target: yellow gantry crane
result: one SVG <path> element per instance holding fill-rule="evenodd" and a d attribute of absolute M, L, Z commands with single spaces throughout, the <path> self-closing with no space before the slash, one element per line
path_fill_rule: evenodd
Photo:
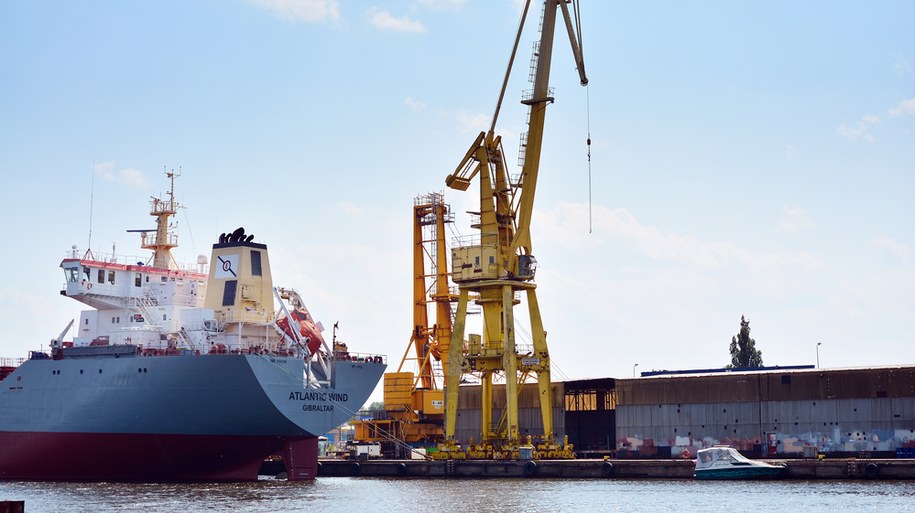
<path fill-rule="evenodd" d="M 440 192 L 415 197 L 413 211 L 413 328 L 408 345 L 397 371 L 384 374 L 384 417 L 356 422 L 356 440 L 367 442 L 392 443 L 396 448 L 406 449 L 405 444 L 429 444 L 444 441 L 444 404 L 443 375 L 447 365 L 452 332 L 452 305 L 458 298 L 449 285 L 445 225 L 454 221 L 453 213 Z M 430 324 L 429 308 L 434 307 L 435 321 Z M 405 450 L 390 451 L 400 456 L 404 456 Z M 406 368 L 411 366 L 415 372 Z"/>
<path fill-rule="evenodd" d="M 522 135 L 519 162 L 523 166 L 520 177 L 513 181 L 507 173 L 501 139 L 494 132 L 506 86 L 531 2 L 526 1 L 490 130 L 477 137 L 454 172 L 445 179 L 448 187 L 466 191 L 476 177 L 479 183 L 480 210 L 473 226 L 480 232 L 464 245 L 452 247 L 452 280 L 459 285 L 459 297 L 446 368 L 446 391 L 445 442 L 436 458 L 517 458 L 521 447 L 531 443 L 521 439 L 518 414 L 518 392 L 527 375 L 536 374 L 544 435 L 533 447 L 533 457 L 575 457 L 568 445 L 557 446 L 553 429 L 549 353 L 537 299 L 534 278 L 537 263 L 532 252 L 530 226 L 540 162 L 546 108 L 554 99 L 548 83 L 557 11 L 562 13 L 581 83 L 587 85 L 581 47 L 578 0 L 544 0 L 540 39 L 535 42 L 531 68 L 534 89 L 524 94 L 522 103 L 529 106 L 528 133 Z M 482 382 L 481 443 L 464 452 L 454 444 L 459 388 L 462 373 L 475 373 Z M 513 309 L 520 293 L 526 294 L 533 348 L 525 353 L 518 350 Z M 470 335 L 467 352 L 462 351 L 468 304 L 472 297 L 483 309 L 483 337 Z M 495 425 L 493 421 L 493 383 L 498 374 L 505 380 L 506 407 L 503 419 Z"/>

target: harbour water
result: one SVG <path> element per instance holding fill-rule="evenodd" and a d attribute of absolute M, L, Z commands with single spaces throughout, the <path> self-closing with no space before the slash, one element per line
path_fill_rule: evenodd
<path fill-rule="evenodd" d="M 277 512 L 387 512 L 414 511 L 426 513 L 447 512 L 674 512 L 693 511 L 730 513 L 734 511 L 828 513 L 873 511 L 886 512 L 911 512 L 915 506 L 915 481 L 795 481 L 699 482 L 691 480 L 610 480 L 490 479 L 407 479 L 328 477 L 311 482 L 260 481 L 255 483 L 223 484 L 148 484 L 0 482 L 0 500 L 25 500 L 27 513 L 75 511 L 97 513 L 115 512 L 182 513 L 230 511 L 234 513 Z"/>

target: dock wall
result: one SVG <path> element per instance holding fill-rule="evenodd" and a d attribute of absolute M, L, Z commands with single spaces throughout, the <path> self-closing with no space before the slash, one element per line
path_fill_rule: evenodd
<path fill-rule="evenodd" d="M 692 376 L 662 376 L 647 378 L 617 380 L 616 451 L 620 456 L 670 457 L 718 444 L 727 444 L 757 456 L 780 457 L 795 457 L 807 451 L 828 454 L 893 453 L 915 448 L 915 367 L 895 367 L 872 369 L 831 370 L 816 369 L 786 372 L 726 373 Z"/>

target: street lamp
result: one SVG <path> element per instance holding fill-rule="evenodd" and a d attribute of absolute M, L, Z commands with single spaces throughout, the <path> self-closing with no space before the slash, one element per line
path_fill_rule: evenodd
<path fill-rule="evenodd" d="M 819 346 L 823 343 L 819 342 L 818 342 L 816 346 L 816 365 L 818 369 L 820 367 L 819 360 Z"/>
<path fill-rule="evenodd" d="M 633 366 L 633 377 L 636 377 L 636 368 L 637 368 L 639 364 L 637 363 L 636 362 Z"/>

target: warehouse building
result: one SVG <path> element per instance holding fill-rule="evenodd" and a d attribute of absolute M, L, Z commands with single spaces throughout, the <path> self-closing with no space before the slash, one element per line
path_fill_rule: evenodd
<path fill-rule="evenodd" d="M 725 443 L 755 456 L 796 457 L 815 452 L 833 456 L 869 455 L 886 457 L 915 453 L 915 366 L 851 369 L 773 368 L 754 370 L 687 373 L 651 373 L 647 377 L 619 379 L 608 378 L 560 382 L 552 384 L 554 428 L 559 439 L 567 435 L 581 456 L 612 454 L 617 457 L 666 458 L 693 455 L 701 448 Z M 456 437 L 459 443 L 480 439 L 480 386 L 462 386 L 460 397 Z M 525 384 L 519 396 L 519 416 L 523 434 L 538 434 L 542 431 L 535 384 Z M 497 422 L 505 404 L 495 404 L 493 415 Z M 504 403 L 504 390 L 497 386 L 493 396 Z"/>

